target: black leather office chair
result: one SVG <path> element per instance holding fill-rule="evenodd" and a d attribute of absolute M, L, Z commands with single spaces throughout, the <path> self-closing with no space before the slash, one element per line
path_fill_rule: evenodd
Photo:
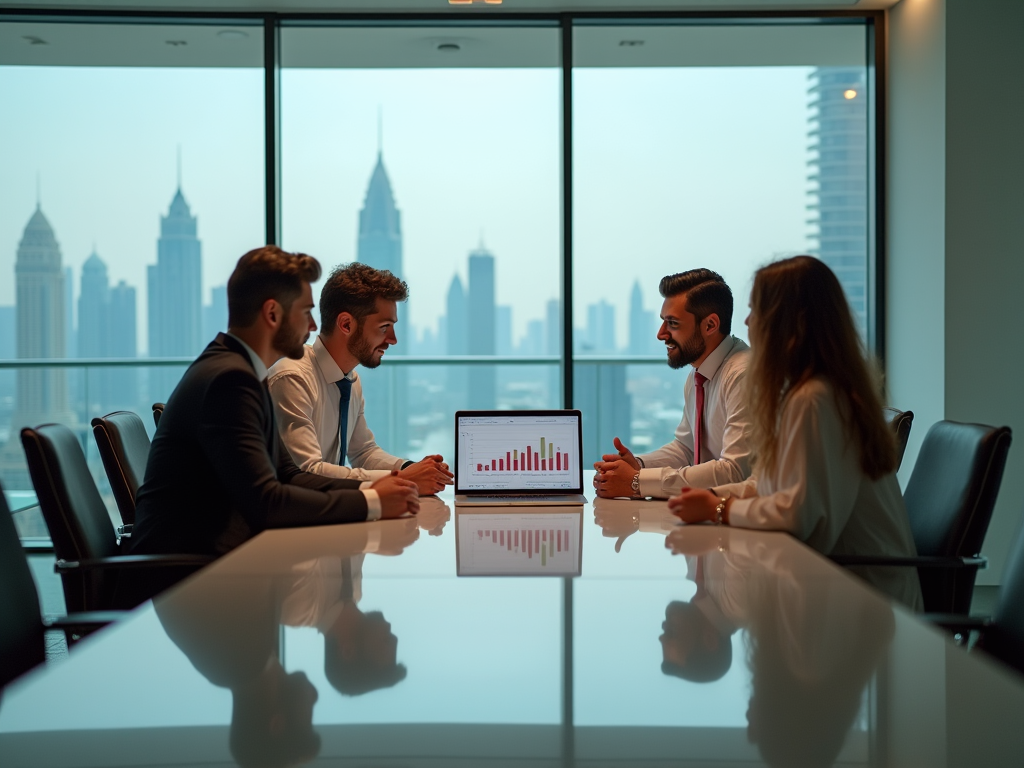
<path fill-rule="evenodd" d="M 154 421 L 155 426 L 158 427 L 159 425 L 160 419 L 163 414 L 165 403 L 154 403 L 152 406 L 152 410 Z"/>
<path fill-rule="evenodd" d="M 929 613 L 968 614 L 977 572 L 987 561 L 979 555 L 998 493 L 1012 436 L 1010 428 L 942 421 L 933 425 L 926 436 L 904 495 L 918 557 L 834 556 L 832 560 L 843 565 L 909 566 L 918 568 L 925 611 Z"/>
<path fill-rule="evenodd" d="M 126 411 L 119 411 L 92 420 L 93 433 L 125 530 L 129 530 L 135 519 L 135 503 L 137 492 L 143 481 L 150 447 L 150 441 L 142 421 L 136 414 Z"/>
<path fill-rule="evenodd" d="M 30 473 L 42 513 L 50 533 L 57 559 L 56 569 L 61 575 L 67 609 L 72 612 L 104 610 L 121 606 L 114 603 L 118 572 L 130 569 L 160 567 L 199 567 L 213 558 L 194 555 L 124 555 L 114 527 L 90 473 L 83 451 L 76 437 L 68 428 L 57 423 L 22 429 L 21 437 Z"/>
<path fill-rule="evenodd" d="M 981 631 L 981 635 L 975 647 L 979 648 L 1024 673 L 1024 528 L 1017 538 L 1009 565 L 1004 574 L 996 610 L 990 623 Z"/>
<path fill-rule="evenodd" d="M 883 410 L 884 417 L 896 436 L 898 453 L 897 470 L 901 467 L 912 426 L 914 415 L 912 411 L 901 411 L 895 408 L 885 406 Z"/>
<path fill-rule="evenodd" d="M 121 614 L 113 613 L 72 615 L 44 624 L 40 611 L 37 589 L 10 512 L 0 488 L 0 615 L 3 619 L 0 623 L 0 688 L 44 661 L 45 657 L 44 632 L 48 628 L 69 630 L 76 634 L 82 634 L 117 619 Z"/>

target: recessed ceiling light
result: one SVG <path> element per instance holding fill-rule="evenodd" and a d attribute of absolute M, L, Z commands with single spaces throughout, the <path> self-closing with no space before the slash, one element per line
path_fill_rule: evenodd
<path fill-rule="evenodd" d="M 234 29 L 225 29 L 218 31 L 217 36 L 222 39 L 233 40 L 239 40 L 248 38 L 248 34 L 242 30 Z"/>
<path fill-rule="evenodd" d="M 620 47 L 634 47 L 643 46 L 645 42 L 644 40 L 622 40 L 618 43 Z"/>
<path fill-rule="evenodd" d="M 166 40 L 166 44 L 174 47 L 185 46 L 187 45 L 187 41 L 181 40 Z"/>
<path fill-rule="evenodd" d="M 34 36 L 28 35 L 30 36 L 23 36 L 23 39 L 27 41 L 28 44 L 33 45 L 48 45 L 49 43 L 41 38 Z"/>
<path fill-rule="evenodd" d="M 448 52 L 457 52 L 462 48 L 456 43 L 448 42 L 446 43 L 442 43 L 437 46 L 437 51 Z"/>
<path fill-rule="evenodd" d="M 853 89 L 848 89 L 844 91 L 843 95 L 846 100 L 851 100 L 857 97 L 857 91 Z"/>

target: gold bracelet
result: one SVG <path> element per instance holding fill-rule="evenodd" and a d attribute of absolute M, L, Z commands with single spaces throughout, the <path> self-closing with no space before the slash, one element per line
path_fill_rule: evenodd
<path fill-rule="evenodd" d="M 713 522 L 717 525 L 725 525 L 724 515 L 727 499 L 729 497 L 721 497 L 715 509 L 714 518 Z"/>

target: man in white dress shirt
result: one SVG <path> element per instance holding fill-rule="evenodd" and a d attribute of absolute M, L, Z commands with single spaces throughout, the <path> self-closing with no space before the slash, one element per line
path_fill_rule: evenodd
<path fill-rule="evenodd" d="M 399 469 L 399 475 L 416 483 L 421 495 L 435 494 L 452 481 L 452 475 L 440 455 L 431 455 L 416 463 L 389 454 L 377 445 L 365 420 L 362 386 L 356 370 L 357 364 L 371 369 L 379 366 L 387 349 L 396 343 L 397 302 L 407 300 L 407 285 L 392 274 L 357 262 L 336 268 L 324 284 L 320 296 L 321 331 L 313 345 L 306 347 L 301 360 L 283 359 L 271 368 L 268 380 L 281 436 L 296 464 L 305 471 L 333 477 L 374 480 Z"/>
<path fill-rule="evenodd" d="M 749 347 L 731 334 L 734 297 L 721 275 L 708 269 L 696 269 L 662 278 L 658 289 L 664 298 L 658 338 L 666 344 L 669 367 L 676 369 L 693 366 L 684 386 L 684 412 L 673 441 L 653 452 L 637 456 L 617 437 L 614 442 L 617 453 L 605 455 L 596 465 L 595 487 L 599 497 L 643 497 L 668 498 L 678 494 L 683 487 L 707 488 L 748 478 L 750 471 L 748 440 L 751 423 L 746 413 L 744 384 Z"/>

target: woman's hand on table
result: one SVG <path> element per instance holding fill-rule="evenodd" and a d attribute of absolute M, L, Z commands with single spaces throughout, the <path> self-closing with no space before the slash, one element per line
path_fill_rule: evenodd
<path fill-rule="evenodd" d="M 708 490 L 687 487 L 682 489 L 680 495 L 668 499 L 668 507 L 671 513 L 677 516 L 685 523 L 699 523 L 715 520 L 715 511 L 720 499 Z"/>

